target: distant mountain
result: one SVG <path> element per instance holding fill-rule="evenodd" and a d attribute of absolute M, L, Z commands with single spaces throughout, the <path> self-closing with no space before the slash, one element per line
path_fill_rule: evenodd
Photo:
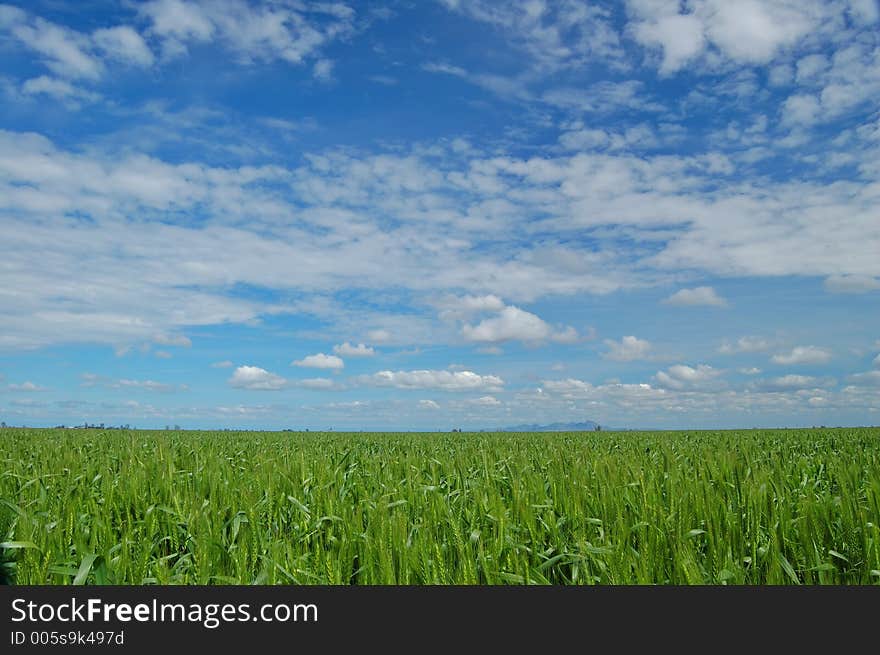
<path fill-rule="evenodd" d="M 524 424 L 500 428 L 499 431 L 510 432 L 533 432 L 556 431 L 594 431 L 598 424 L 593 421 L 583 421 L 585 422 L 559 423 L 555 423 L 542 425 L 538 424 Z"/>

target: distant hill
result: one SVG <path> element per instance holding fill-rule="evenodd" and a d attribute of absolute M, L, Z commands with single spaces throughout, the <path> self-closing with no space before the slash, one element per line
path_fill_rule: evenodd
<path fill-rule="evenodd" d="M 559 423 L 555 423 L 542 425 L 538 424 L 523 424 L 501 428 L 497 431 L 512 432 L 532 432 L 555 431 L 594 431 L 598 424 L 593 421 L 583 421 L 585 422 Z M 602 428 L 611 430 L 613 428 Z"/>

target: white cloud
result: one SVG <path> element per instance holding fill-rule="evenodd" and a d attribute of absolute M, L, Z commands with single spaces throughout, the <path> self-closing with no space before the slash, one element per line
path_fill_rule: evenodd
<path fill-rule="evenodd" d="M 232 361 L 228 360 L 219 361 L 211 364 L 211 368 L 230 368 L 235 365 Z"/>
<path fill-rule="evenodd" d="M 282 377 L 255 366 L 239 366 L 228 380 L 228 384 L 233 387 L 238 388 L 254 390 L 278 390 L 288 386 L 288 381 Z"/>
<path fill-rule="evenodd" d="M 366 78 L 380 85 L 387 86 L 396 86 L 400 81 L 396 78 L 391 76 L 385 75 L 371 75 Z"/>
<path fill-rule="evenodd" d="M 707 3 L 706 19 L 709 38 L 726 54 L 737 61 L 753 63 L 767 63 L 780 49 L 791 45 L 810 32 L 820 19 L 811 3 L 767 2 L 756 0 L 739 0 L 734 7 L 724 0 L 712 0 Z"/>
<path fill-rule="evenodd" d="M 581 337 L 573 326 L 567 326 L 552 333 L 549 338 L 553 343 L 568 344 L 572 344 L 581 340 Z"/>
<path fill-rule="evenodd" d="M 847 376 L 847 381 L 848 381 L 855 385 L 862 386 L 880 386 L 880 370 L 873 370 L 871 371 L 855 374 Z"/>
<path fill-rule="evenodd" d="M 299 380 L 295 382 L 296 386 L 302 387 L 307 389 L 316 390 L 326 390 L 335 389 L 336 387 L 335 383 L 331 380 L 327 378 L 310 378 L 308 379 Z"/>
<path fill-rule="evenodd" d="M 847 376 L 847 381 L 859 386 L 868 387 L 875 387 L 880 386 L 880 370 L 874 371 L 867 371 L 863 373 L 857 373 Z M 874 363 L 875 366 L 880 366 L 875 358 Z"/>
<path fill-rule="evenodd" d="M 547 90 L 540 97 L 541 101 L 551 106 L 583 113 L 610 114 L 616 111 L 632 110 L 646 112 L 659 112 L 665 109 L 663 105 L 651 99 L 650 94 L 646 91 L 644 83 L 638 80 L 614 81 L 605 80 L 586 87 L 558 87 Z"/>
<path fill-rule="evenodd" d="M 808 83 L 827 69 L 829 64 L 827 57 L 821 54 L 812 54 L 801 58 L 797 63 L 796 68 L 796 78 L 799 83 Z"/>
<path fill-rule="evenodd" d="M 427 399 L 423 399 L 418 401 L 418 406 L 419 408 L 435 410 L 440 408 L 439 404 L 433 400 Z"/>
<path fill-rule="evenodd" d="M 77 107 L 79 102 L 93 102 L 100 98 L 98 94 L 89 92 L 77 87 L 62 79 L 42 75 L 38 77 L 26 80 L 22 85 L 21 90 L 26 95 L 44 95 L 55 98 L 67 103 L 72 103 L 72 107 Z"/>
<path fill-rule="evenodd" d="M 307 356 L 302 359 L 292 362 L 291 365 L 302 367 L 339 370 L 344 368 L 344 362 L 340 357 L 333 355 L 327 355 L 323 353 L 316 354 Z"/>
<path fill-rule="evenodd" d="M 454 66 L 441 62 L 428 62 L 422 65 L 422 69 L 427 72 L 451 75 L 457 77 L 463 77 L 467 76 L 467 71 L 460 67 Z"/>
<path fill-rule="evenodd" d="M 505 304 L 502 299 L 492 293 L 482 296 L 466 295 L 461 297 L 451 296 L 444 298 L 434 303 L 440 310 L 440 317 L 444 320 L 461 320 L 482 312 L 497 312 L 505 309 Z"/>
<path fill-rule="evenodd" d="M 20 10 L 10 12 L 8 7 L 0 19 L 0 29 L 4 28 L 21 44 L 41 55 L 46 66 L 57 75 L 68 78 L 92 80 L 98 80 L 103 73 L 103 66 L 100 60 L 90 53 L 91 45 L 89 37 L 78 32 L 37 17 L 32 17 Z"/>
<path fill-rule="evenodd" d="M 550 392 L 559 393 L 585 393 L 593 391 L 596 387 L 588 382 L 573 378 L 559 380 L 546 380 L 542 382 L 543 388 Z"/>
<path fill-rule="evenodd" d="M 680 390 L 688 388 L 705 388 L 723 373 L 709 365 L 699 364 L 696 368 L 685 365 L 677 365 L 671 366 L 665 371 L 658 371 L 655 376 L 658 385 L 665 388 Z"/>
<path fill-rule="evenodd" d="M 178 334 L 158 334 L 153 336 L 153 343 L 164 346 L 191 347 L 192 343 L 190 339 L 184 335 Z"/>
<path fill-rule="evenodd" d="M 208 41 L 214 33 L 215 27 L 203 8 L 199 3 L 188 2 L 183 0 L 156 0 L 142 4 L 138 10 L 146 17 L 152 21 L 152 30 L 155 34 L 168 38 L 174 38 L 184 41 L 190 39 L 198 41 Z"/>
<path fill-rule="evenodd" d="M 465 324 L 462 328 L 462 335 L 469 341 L 487 343 L 500 343 L 513 340 L 529 342 L 540 342 L 548 339 L 564 343 L 569 343 L 577 340 L 578 336 L 576 331 L 570 326 L 557 331 L 536 315 L 511 305 L 500 310 L 496 316 L 485 319 L 476 325 Z"/>
<path fill-rule="evenodd" d="M 613 26 L 609 10 L 594 5 L 568 0 L 554 3 L 536 2 L 529 0 L 512 0 L 501 3 L 490 0 L 440 0 L 447 8 L 490 26 L 527 55 L 524 59 L 532 68 L 545 74 L 566 68 L 576 68 L 596 60 L 617 60 L 621 55 L 619 38 Z"/>
<path fill-rule="evenodd" d="M 324 46 L 354 32 L 355 11 L 342 3 L 286 4 L 263 4 L 255 5 L 244 0 L 226 0 L 222 2 L 203 0 L 184 2 L 180 0 L 155 0 L 138 6 L 139 14 L 151 22 L 150 33 L 161 40 L 165 58 L 187 54 L 189 44 L 216 41 L 234 53 L 240 63 L 269 62 L 280 60 L 293 64 L 299 64 L 318 55 Z M 314 73 L 319 76 L 330 72 L 326 64 L 319 64 Z"/>
<path fill-rule="evenodd" d="M 782 106 L 782 121 L 795 129 L 791 136 L 794 144 L 805 141 L 805 134 L 796 129 L 830 121 L 853 112 L 861 106 L 868 107 L 880 91 L 880 72 L 877 67 L 878 53 L 875 46 L 863 41 L 855 34 L 837 35 L 837 39 L 844 37 L 848 41 L 836 49 L 828 62 L 823 62 L 821 69 L 813 71 L 813 66 L 806 66 L 812 74 L 808 79 L 798 78 L 801 84 Z M 812 62 L 820 61 L 808 57 L 801 61 Z"/>
<path fill-rule="evenodd" d="M 360 376 L 356 379 L 359 383 L 370 386 L 393 387 L 403 389 L 435 389 L 447 391 L 498 390 L 504 385 L 504 381 L 499 377 L 494 375 L 480 375 L 470 371 L 424 370 L 400 371 L 394 372 L 387 370 L 368 376 Z"/>
<path fill-rule="evenodd" d="M 559 138 L 560 145 L 569 150 L 590 150 L 602 148 L 608 146 L 611 140 L 609 134 L 605 130 L 597 129 L 577 129 L 564 132 Z"/>
<path fill-rule="evenodd" d="M 327 59 L 320 59 L 313 65 L 313 76 L 318 80 L 325 83 L 333 80 L 333 75 L 334 61 Z"/>
<path fill-rule="evenodd" d="M 727 301 L 718 295 L 712 287 L 706 286 L 702 286 L 690 289 L 681 289 L 662 301 L 666 304 L 681 306 L 710 306 L 723 307 L 727 305 Z"/>
<path fill-rule="evenodd" d="M 107 385 L 109 388 L 127 389 L 131 388 L 163 393 L 169 393 L 177 391 L 183 391 L 188 388 L 184 385 L 173 385 L 151 380 L 120 379 Z"/>
<path fill-rule="evenodd" d="M 879 354 L 874 358 L 873 362 L 873 366 L 880 368 L 880 354 Z"/>
<path fill-rule="evenodd" d="M 748 353 L 764 352 L 768 350 L 772 347 L 772 343 L 765 338 L 754 336 L 745 336 L 740 338 L 733 344 L 725 340 L 718 349 L 718 353 L 725 354 Z"/>
<path fill-rule="evenodd" d="M 835 275 L 827 278 L 824 283 L 824 288 L 831 293 L 866 293 L 880 289 L 880 279 L 872 276 L 850 275 Z"/>
<path fill-rule="evenodd" d="M 626 4 L 631 20 L 629 28 L 636 40 L 648 48 L 662 49 L 663 57 L 659 68 L 661 73 L 668 74 L 684 68 L 687 64 L 696 65 L 698 59 L 717 65 L 717 53 L 725 60 L 741 64 L 767 64 L 782 52 L 825 25 L 833 25 L 838 9 L 834 4 L 807 1 L 794 3 L 783 0 L 743 0 L 733 3 L 722 0 L 693 0 L 687 3 L 657 2 L 650 0 L 628 0 Z"/>
<path fill-rule="evenodd" d="M 493 396 L 487 395 L 471 400 L 470 404 L 487 407 L 495 406 L 499 406 L 503 404 L 503 403 Z"/>
<path fill-rule="evenodd" d="M 761 373 L 763 371 L 759 368 L 755 367 L 749 367 L 743 368 L 738 369 L 741 374 L 748 375 L 756 375 Z"/>
<path fill-rule="evenodd" d="M 821 107 L 819 101 L 815 96 L 807 94 L 793 95 L 786 99 L 782 106 L 782 119 L 784 124 L 791 126 L 810 126 L 818 122 L 821 115 Z"/>
<path fill-rule="evenodd" d="M 753 387 L 765 391 L 785 391 L 807 389 L 811 389 L 823 386 L 828 382 L 816 377 L 792 374 L 786 375 L 766 380 L 760 380 L 753 383 Z"/>
<path fill-rule="evenodd" d="M 670 390 L 653 386 L 647 383 L 626 384 L 611 382 L 596 386 L 578 379 L 571 378 L 563 380 L 542 380 L 542 387 L 537 390 L 537 395 L 530 398 L 542 404 L 551 403 L 556 399 L 561 399 L 566 402 L 584 402 L 584 406 L 577 407 L 582 418 L 584 409 L 595 410 L 615 407 L 629 414 L 642 411 L 647 407 L 674 402 L 676 399 Z M 518 399 L 522 402 L 522 396 Z"/>
<path fill-rule="evenodd" d="M 831 352 L 826 349 L 814 346 L 799 346 L 793 348 L 791 352 L 774 355 L 771 359 L 773 363 L 784 365 L 793 365 L 824 364 L 830 361 L 832 356 Z"/>
<path fill-rule="evenodd" d="M 46 391 L 46 388 L 29 381 L 26 381 L 20 384 L 10 384 L 5 388 L 9 391 L 20 392 L 37 392 Z"/>
<path fill-rule="evenodd" d="M 650 342 L 633 336 L 625 336 L 618 342 L 608 339 L 604 340 L 605 345 L 610 349 L 602 356 L 606 359 L 623 362 L 648 359 L 650 357 L 652 346 Z"/>
<path fill-rule="evenodd" d="M 635 25 L 634 33 L 637 40 L 647 46 L 660 46 L 663 50 L 663 59 L 660 69 L 661 74 L 668 74 L 676 72 L 686 63 L 702 52 L 706 40 L 703 23 L 693 15 L 670 14 L 662 16 L 651 22 L 641 22 Z"/>
<path fill-rule="evenodd" d="M 385 329 L 376 329 L 368 332 L 368 336 L 371 341 L 378 343 L 386 343 L 392 340 L 392 336 L 391 332 Z"/>
<path fill-rule="evenodd" d="M 571 130 L 560 135 L 559 142 L 562 147 L 571 150 L 606 150 L 610 152 L 623 151 L 641 151 L 655 149 L 662 145 L 667 137 L 663 136 L 650 124 L 642 123 L 619 130 L 612 130 L 589 128 L 584 128 L 578 123 L 574 123 Z M 669 138 L 669 143 L 677 137 Z"/>
<path fill-rule="evenodd" d="M 105 376 L 87 372 L 80 376 L 81 382 L 80 387 L 91 388 L 99 386 L 109 389 L 133 389 L 163 393 L 171 393 L 188 390 L 188 386 L 183 384 L 170 384 L 148 379 L 142 380 L 125 378 L 119 379 L 113 379 Z"/>
<path fill-rule="evenodd" d="M 262 167 L 222 168 L 198 161 L 176 165 L 153 157 L 64 150 L 40 135 L 0 132 L 0 247 L 6 284 L 0 291 L 0 348 L 10 349 L 64 342 L 124 344 L 146 341 L 158 332 L 173 334 L 192 326 L 253 322 L 263 316 L 302 309 L 226 292 L 237 285 L 327 296 L 356 285 L 367 293 L 394 288 L 431 297 L 449 292 L 530 302 L 543 297 L 571 297 L 668 282 L 684 268 L 737 276 L 838 275 L 880 276 L 876 254 L 880 238 L 871 187 L 862 182 L 771 181 L 760 177 L 718 186 L 700 161 L 681 156 L 636 157 L 601 153 L 523 158 L 465 152 L 452 155 L 436 143 L 437 156 L 420 151 L 310 154 L 300 168 Z M 329 301 L 324 308 L 308 308 L 334 326 L 347 317 L 334 340 L 370 332 L 369 344 L 394 342 L 406 345 L 454 340 L 454 331 L 438 329 L 429 318 L 407 314 L 394 321 L 376 311 L 366 319 Z M 196 211 L 205 219 L 197 224 L 168 224 L 168 213 Z M 471 333 L 503 333 L 505 325 L 470 320 Z M 595 238 L 590 248 L 571 245 L 586 229 Z M 539 230 L 559 243 L 517 237 Z M 559 326 L 547 338 L 569 339 L 570 332 Z M 547 333 L 544 321 L 535 316 L 532 333 Z M 618 238 L 638 245 L 622 253 Z M 40 268 L 27 253 L 42 252 Z M 100 294 L 81 294 L 83 288 L 103 290 Z"/>
<path fill-rule="evenodd" d="M 153 54 L 139 33 L 127 26 L 118 26 L 110 28 L 99 29 L 92 33 L 92 37 L 98 48 L 102 50 L 107 57 L 115 59 L 127 64 L 145 67 L 151 66 L 154 62 Z"/>
<path fill-rule="evenodd" d="M 334 346 L 333 351 L 338 355 L 344 357 L 370 357 L 375 355 L 376 353 L 375 349 L 367 346 L 363 343 L 353 345 L 346 341 L 346 342 Z"/>
<path fill-rule="evenodd" d="M 880 7 L 877 0 L 848 0 L 848 10 L 851 16 L 856 20 L 864 24 L 869 25 L 877 22 L 880 17 Z"/>

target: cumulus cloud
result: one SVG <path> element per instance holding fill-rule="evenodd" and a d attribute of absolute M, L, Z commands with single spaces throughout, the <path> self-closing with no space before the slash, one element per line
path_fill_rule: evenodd
<path fill-rule="evenodd" d="M 876 222 L 871 220 L 872 203 L 855 185 L 778 185 L 752 180 L 740 191 L 713 188 L 704 170 L 684 157 L 647 158 L 585 155 L 524 159 L 463 154 L 464 163 L 410 153 L 310 155 L 302 168 L 258 167 L 232 170 L 205 164 L 179 165 L 148 157 L 121 157 L 63 150 L 42 136 L 0 132 L 0 203 L 11 213 L 0 225 L 0 244 L 10 288 L 29 288 L 29 297 L 0 306 L 4 328 L 0 348 L 31 347 L 59 342 L 129 343 L 195 325 L 250 322 L 284 307 L 224 291 L 235 286 L 332 292 L 357 284 L 368 290 L 395 288 L 440 294 L 450 289 L 484 289 L 473 298 L 512 297 L 528 302 L 540 297 L 610 292 L 649 283 L 683 267 L 747 276 L 826 275 L 833 271 L 876 275 Z M 505 307 L 494 316 L 467 322 L 469 336 L 495 338 L 509 331 L 548 335 L 540 316 Z M 583 229 L 594 231 L 600 250 L 522 245 L 509 235 L 530 228 L 536 215 L 548 215 L 542 224 L 564 241 Z M 429 326 L 415 334 L 377 315 L 370 318 L 369 343 L 400 343 L 431 339 Z M 633 262 L 620 259 L 613 239 L 623 231 L 652 254 Z M 462 200 L 461 188 L 473 189 L 475 208 L 501 203 L 503 220 L 470 218 L 471 206 Z M 38 271 L 22 253 L 49 242 L 57 244 L 54 256 Z M 198 225 L 170 225 L 160 219 L 168 212 L 196 210 L 206 219 Z M 295 213 L 290 200 L 277 192 L 281 179 L 291 182 L 305 210 Z M 547 339 L 571 340 L 571 330 L 551 327 Z M 242 207 L 261 207 L 261 225 L 247 219 Z M 75 290 L 87 287 L 106 289 L 100 298 L 85 298 Z M 130 277 L 133 256 L 150 274 Z M 286 231 L 290 239 L 270 238 L 268 226 Z M 392 216 L 400 228 L 382 229 L 383 217 Z M 79 253 L 97 247 L 101 254 L 84 261 Z M 61 292 L 72 300 L 62 307 L 55 300 Z M 326 257 L 327 242 L 342 254 Z M 230 253 L 221 264 L 213 254 L 219 251 Z M 89 216 L 92 222 L 71 223 L 76 216 Z M 834 229 L 828 232 L 826 217 L 834 215 Z M 688 226 L 681 226 L 681 215 L 692 217 Z M 128 279 L 125 289 L 110 282 Z M 772 212 L 765 198 L 774 197 Z M 77 270 L 75 281 L 65 272 Z"/>
<path fill-rule="evenodd" d="M 284 378 L 259 367 L 245 365 L 237 368 L 229 379 L 228 384 L 235 388 L 254 390 L 277 390 L 285 388 L 289 382 Z"/>
<path fill-rule="evenodd" d="M 832 9 L 813 2 L 793 3 L 778 1 L 741 0 L 734 5 L 724 0 L 695 0 L 686 4 L 628 0 L 627 8 L 631 18 L 630 28 L 636 40 L 649 49 L 659 49 L 663 55 L 660 67 L 661 73 L 668 74 L 676 72 L 699 57 L 710 57 L 710 44 L 728 60 L 745 64 L 767 64 L 782 50 L 796 43 L 833 16 Z"/>
<path fill-rule="evenodd" d="M 659 71 L 664 74 L 669 74 L 677 71 L 687 62 L 702 52 L 705 46 L 706 39 L 703 22 L 693 15 L 670 14 L 659 16 L 654 20 L 640 22 L 635 25 L 634 34 L 639 42 L 649 47 L 660 47 L 663 51 L 663 60 Z"/>
<path fill-rule="evenodd" d="M 177 385 L 164 383 L 152 380 L 120 379 L 107 385 L 111 388 L 126 389 L 139 389 L 149 391 L 164 393 L 170 393 L 178 391 L 183 391 L 187 390 L 186 385 Z"/>
<path fill-rule="evenodd" d="M 538 316 L 514 306 L 510 305 L 503 308 L 494 317 L 488 318 L 475 325 L 465 324 L 462 328 L 462 335 L 469 341 L 487 343 L 500 343 L 513 340 L 528 342 L 539 342 L 547 340 L 556 341 L 562 343 L 570 343 L 578 339 L 577 331 L 568 326 L 559 330 L 555 330 Z"/>
<path fill-rule="evenodd" d="M 340 357 L 333 355 L 327 355 L 323 353 L 316 354 L 307 356 L 302 359 L 292 362 L 291 365 L 302 367 L 337 370 L 344 368 L 344 362 Z"/>
<path fill-rule="evenodd" d="M 670 390 L 653 386 L 648 383 L 631 383 L 610 382 L 598 385 L 574 378 L 561 380 L 543 380 L 536 396 L 526 397 L 527 401 L 547 402 L 557 398 L 567 401 L 584 401 L 587 408 L 605 408 L 614 406 L 629 413 L 641 411 L 647 406 L 653 406 L 658 403 L 675 402 Z"/>
<path fill-rule="evenodd" d="M 90 92 L 78 87 L 63 79 L 42 75 L 26 80 L 21 87 L 22 93 L 30 96 L 45 95 L 61 101 L 71 108 L 77 108 L 82 103 L 95 102 L 101 97 L 96 93 Z"/>
<path fill-rule="evenodd" d="M 5 388 L 9 391 L 20 392 L 36 392 L 47 391 L 46 387 L 41 386 L 29 381 L 18 384 L 10 384 Z"/>
<path fill-rule="evenodd" d="M 333 75 L 334 61 L 327 59 L 320 59 L 313 65 L 313 76 L 319 81 L 327 83 L 333 81 Z"/>
<path fill-rule="evenodd" d="M 588 382 L 573 378 L 568 378 L 561 380 L 546 380 L 542 381 L 542 387 L 548 391 L 559 393 L 584 393 L 592 391 L 596 388 Z"/>
<path fill-rule="evenodd" d="M 702 286 L 690 289 L 681 289 L 662 301 L 666 304 L 678 306 L 711 306 L 722 307 L 727 305 L 727 301 L 718 295 L 713 287 L 705 286 Z"/>
<path fill-rule="evenodd" d="M 140 34 L 130 27 L 126 26 L 118 26 L 110 28 L 98 29 L 92 35 L 95 44 L 106 56 L 128 64 L 144 67 L 150 67 L 154 62 L 153 54 Z"/>
<path fill-rule="evenodd" d="M 75 96 L 85 99 L 87 94 L 71 86 L 63 79 L 77 79 L 95 83 L 106 73 L 105 61 L 113 61 L 132 66 L 149 67 L 154 63 L 153 53 L 141 35 L 130 26 L 122 25 L 97 29 L 90 34 L 57 24 L 12 7 L 3 6 L 0 18 L 0 31 L 5 29 L 11 37 L 30 50 L 38 54 L 47 68 L 62 79 L 53 80 L 42 75 L 23 89 L 28 93 L 44 93 L 70 99 Z"/>
<path fill-rule="evenodd" d="M 499 406 L 503 404 L 502 402 L 493 396 L 487 395 L 474 399 L 468 402 L 474 405 L 486 407 Z"/>
<path fill-rule="evenodd" d="M 816 377 L 793 374 L 786 375 L 765 380 L 759 380 L 752 384 L 753 388 L 766 391 L 788 391 L 806 389 L 811 389 L 827 385 L 828 381 Z"/>
<path fill-rule="evenodd" d="M 367 346 L 363 343 L 353 345 L 346 341 L 346 342 L 333 346 L 333 352 L 342 357 L 369 357 L 373 356 L 377 353 L 374 348 Z"/>
<path fill-rule="evenodd" d="M 606 359 L 623 362 L 648 359 L 651 356 L 652 346 L 650 342 L 633 336 L 624 336 L 619 342 L 609 339 L 604 340 L 605 345 L 610 349 L 602 355 Z"/>
<path fill-rule="evenodd" d="M 798 94 L 791 96 L 784 101 L 782 108 L 782 119 L 785 124 L 790 126 L 797 127 L 810 126 L 818 121 L 822 111 L 819 101 L 815 96 L 807 94 Z"/>
<path fill-rule="evenodd" d="M 822 364 L 828 363 L 831 359 L 832 355 L 829 350 L 811 345 L 794 347 L 790 352 L 774 355 L 771 359 L 772 363 L 783 365 L 799 365 Z"/>
<path fill-rule="evenodd" d="M 296 381 L 294 384 L 299 387 L 312 390 L 329 390 L 337 388 L 337 386 L 332 379 L 324 378 L 310 378 Z"/>
<path fill-rule="evenodd" d="M 386 343 L 392 340 L 393 336 L 389 330 L 385 329 L 375 329 L 368 332 L 368 336 L 371 341 L 378 343 Z"/>
<path fill-rule="evenodd" d="M 435 409 L 441 409 L 438 403 L 432 400 L 428 399 L 423 399 L 418 401 L 418 408 L 437 410 Z"/>
<path fill-rule="evenodd" d="M 831 293 L 850 294 L 866 293 L 880 289 L 880 279 L 872 276 L 858 275 L 837 275 L 826 278 L 824 284 L 824 288 Z"/>
<path fill-rule="evenodd" d="M 438 300 L 435 304 L 440 310 L 440 318 L 444 320 L 460 320 L 468 318 L 475 314 L 486 312 L 500 312 L 506 307 L 502 299 L 493 294 L 478 296 L 474 295 L 456 296 L 449 296 Z"/>
<path fill-rule="evenodd" d="M 61 77 L 75 79 L 98 80 L 105 70 L 100 59 L 91 53 L 92 45 L 89 36 L 29 14 L 17 8 L 2 6 L 3 11 L 0 17 L 0 30 L 5 29 L 11 37 L 30 50 L 40 55 L 45 66 Z"/>
<path fill-rule="evenodd" d="M 514 46 L 527 54 L 526 60 L 533 69 L 546 73 L 582 65 L 598 59 L 617 60 L 621 55 L 619 38 L 613 26 L 610 13 L 607 9 L 578 2 L 544 3 L 516 0 L 500 3 L 489 0 L 440 0 L 447 8 L 494 28 Z"/>
<path fill-rule="evenodd" d="M 178 334 L 158 334 L 153 337 L 153 343 L 160 345 L 166 346 L 191 347 L 192 343 L 190 339 L 184 335 Z"/>
<path fill-rule="evenodd" d="M 708 365 L 700 364 L 696 367 L 684 365 L 677 365 L 671 366 L 664 371 L 658 371 L 655 376 L 658 385 L 665 388 L 680 390 L 688 388 L 695 388 L 706 387 L 720 376 L 722 372 Z"/>
<path fill-rule="evenodd" d="M 359 376 L 356 380 L 361 384 L 367 386 L 392 387 L 403 389 L 435 389 L 447 391 L 500 390 L 505 383 L 500 377 L 493 375 L 480 375 L 470 371 L 427 370 L 393 371 L 385 370 L 368 376 Z"/>
<path fill-rule="evenodd" d="M 854 385 L 863 386 L 880 386 L 880 370 L 873 370 L 868 372 L 858 373 L 847 376 L 847 381 Z"/>
<path fill-rule="evenodd" d="M 163 393 L 171 393 L 188 390 L 187 385 L 181 384 L 170 384 L 148 379 L 142 380 L 126 378 L 118 379 L 114 379 L 101 375 L 87 372 L 80 375 L 81 382 L 79 386 L 88 388 L 95 387 L 102 387 L 108 389 L 132 389 Z"/>
<path fill-rule="evenodd" d="M 849 0 L 848 7 L 848 12 L 853 19 L 863 24 L 871 25 L 877 22 L 880 17 L 880 6 L 878 6 L 877 0 Z"/>
<path fill-rule="evenodd" d="M 168 58 L 186 55 L 190 44 L 218 43 L 233 53 L 241 64 L 278 61 L 296 64 L 318 56 L 325 45 L 354 32 L 355 11 L 343 3 L 285 4 L 253 4 L 243 0 L 227 0 L 223 2 L 208 0 L 153 0 L 137 6 L 139 14 L 150 22 L 150 33 L 161 40 L 164 56 Z M 330 71 L 327 64 L 319 64 L 315 70 L 316 76 L 327 75 Z"/>
<path fill-rule="evenodd" d="M 725 354 L 750 353 L 763 352 L 768 350 L 772 347 L 772 343 L 766 338 L 755 336 L 742 336 L 734 343 L 725 340 L 718 349 L 718 353 Z"/>

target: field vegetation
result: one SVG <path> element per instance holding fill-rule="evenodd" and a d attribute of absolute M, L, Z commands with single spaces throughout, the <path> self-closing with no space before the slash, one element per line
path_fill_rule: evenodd
<path fill-rule="evenodd" d="M 7 581 L 23 584 L 857 584 L 880 584 L 880 428 L 693 432 L 463 433 L 329 433 L 5 429 L 0 432 L 0 565 Z"/>

